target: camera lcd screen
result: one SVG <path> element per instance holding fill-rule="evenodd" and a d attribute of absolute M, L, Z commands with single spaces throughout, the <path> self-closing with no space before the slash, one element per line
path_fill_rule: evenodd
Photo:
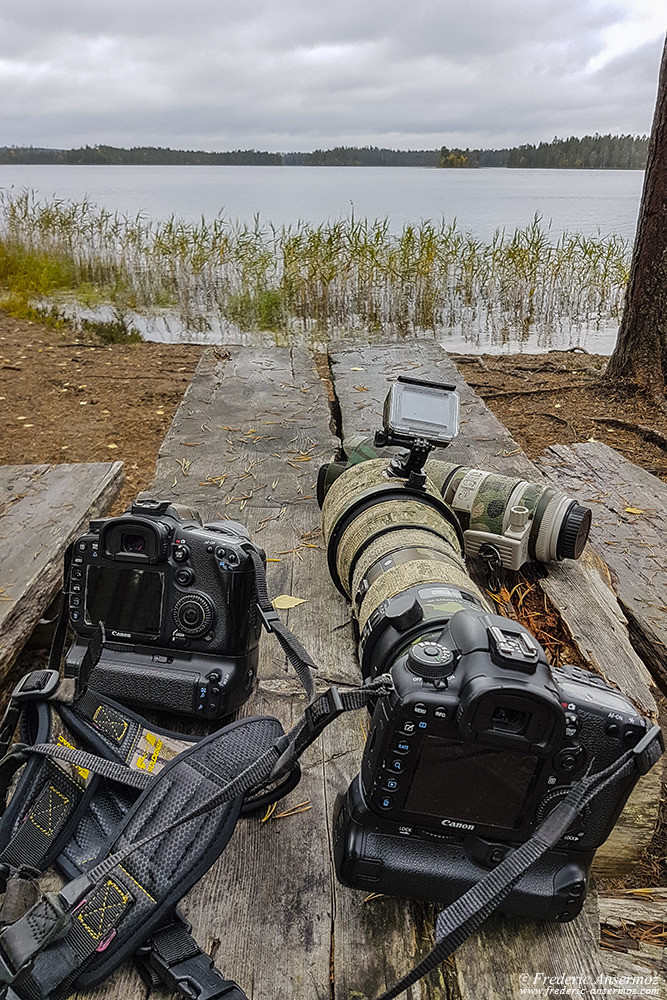
<path fill-rule="evenodd" d="M 517 825 L 538 761 L 534 756 L 472 743 L 455 743 L 439 737 L 425 737 L 422 752 L 404 808 L 408 812 L 451 819 L 463 822 L 510 829 Z"/>
<path fill-rule="evenodd" d="M 87 625 L 97 625 L 101 620 L 107 629 L 132 633 L 155 635 L 160 632 L 164 583 L 164 578 L 161 572 L 128 566 L 89 566 L 87 570 L 85 598 L 85 621 Z"/>

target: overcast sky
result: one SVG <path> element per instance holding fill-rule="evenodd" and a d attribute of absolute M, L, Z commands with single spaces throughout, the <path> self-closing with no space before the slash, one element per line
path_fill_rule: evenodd
<path fill-rule="evenodd" d="M 88 144 L 153 145 L 214 150 L 245 148 L 291 151 L 338 145 L 377 145 L 398 148 L 436 148 L 445 145 L 494 147 L 588 133 L 649 132 L 653 112 L 659 63 L 667 22 L 667 0 L 340 0 L 318 4 L 307 0 L 105 0 L 3 0 L 0 9 L 0 145 L 78 146 Z"/>

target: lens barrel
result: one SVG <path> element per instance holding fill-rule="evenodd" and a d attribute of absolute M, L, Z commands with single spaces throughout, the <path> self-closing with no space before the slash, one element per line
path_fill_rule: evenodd
<path fill-rule="evenodd" d="M 444 499 L 455 511 L 464 531 L 475 531 L 502 535 L 508 524 L 513 507 L 524 507 L 529 511 L 530 525 L 528 552 L 531 559 L 544 562 L 580 557 L 587 540 L 591 522 L 591 510 L 555 488 L 544 483 L 536 483 L 436 460 L 429 460 L 426 465 L 427 474 Z"/>
<path fill-rule="evenodd" d="M 383 629 L 391 629 L 394 637 L 401 635 L 407 640 L 415 628 L 423 633 L 431 623 L 446 622 L 456 610 L 471 606 L 478 612 L 492 609 L 467 572 L 463 558 L 461 530 L 456 517 L 430 481 L 422 491 L 386 474 L 386 458 L 357 463 L 330 482 L 322 507 L 322 519 L 331 576 L 339 590 L 353 602 L 362 643 L 369 650 Z M 396 602 L 401 595 L 418 604 L 422 613 L 411 613 L 410 607 L 398 608 Z"/>

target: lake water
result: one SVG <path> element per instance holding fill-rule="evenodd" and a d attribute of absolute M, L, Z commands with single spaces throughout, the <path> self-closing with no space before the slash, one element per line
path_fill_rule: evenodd
<path fill-rule="evenodd" d="M 173 215 L 191 221 L 218 216 L 251 224 L 257 215 L 265 225 L 286 226 L 301 220 L 317 223 L 348 217 L 389 220 L 393 232 L 424 219 L 452 221 L 486 241 L 500 228 L 509 232 L 528 225 L 537 213 L 555 238 L 566 230 L 590 236 L 615 234 L 632 241 L 635 231 L 643 181 L 642 171 L 595 171 L 503 169 L 445 170 L 419 168 L 267 167 L 239 166 L 213 167 L 0 165 L 0 189 L 33 189 L 41 199 L 81 200 L 85 198 L 102 207 L 133 217 L 140 213 L 158 221 Z M 536 330 L 517 347 L 516 343 L 487 341 L 486 336 L 450 333 L 443 342 L 450 350 L 539 351 L 576 345 L 601 353 L 612 352 L 618 322 L 604 322 L 555 335 Z M 146 328 L 144 333 L 155 340 L 174 336 Z"/>
<path fill-rule="evenodd" d="M 285 226 L 300 219 L 318 222 L 354 215 L 371 219 L 389 217 L 393 229 L 424 219 L 458 221 L 459 226 L 487 239 L 497 229 L 528 225 L 537 212 L 555 233 L 574 230 L 588 235 L 616 233 L 630 239 L 634 237 L 643 177 L 642 171 L 599 171 L 499 169 L 449 170 L 402 167 L 277 167 L 235 166 L 213 167 L 0 165 L 0 188 L 33 189 L 42 197 L 78 200 L 86 197 L 103 207 L 132 216 L 141 213 L 158 220 L 174 215 L 190 220 L 219 215 L 249 223 L 258 213 L 263 221 Z"/>

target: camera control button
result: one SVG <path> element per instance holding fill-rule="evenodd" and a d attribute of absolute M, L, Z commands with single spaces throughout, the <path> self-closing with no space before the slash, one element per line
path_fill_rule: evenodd
<path fill-rule="evenodd" d="M 618 737 L 620 733 L 620 727 L 618 723 L 613 721 L 608 723 L 606 727 L 606 731 L 607 735 L 614 737 Z"/>
<path fill-rule="evenodd" d="M 399 786 L 398 778 L 391 776 L 384 776 L 382 782 L 382 787 L 388 791 L 393 792 L 397 790 Z"/>
<path fill-rule="evenodd" d="M 441 720 L 447 718 L 448 712 L 446 706 L 437 706 L 434 710 L 433 714 L 435 718 Z"/>
<path fill-rule="evenodd" d="M 71 577 L 74 579 L 81 579 L 83 575 L 82 569 L 76 567 L 71 570 Z"/>
<path fill-rule="evenodd" d="M 394 800 L 392 796 L 388 795 L 382 795 L 378 800 L 378 804 L 381 809 L 385 810 L 389 810 L 393 808 L 394 804 Z"/>
<path fill-rule="evenodd" d="M 71 611 L 70 614 L 70 619 L 73 621 L 78 621 L 80 618 L 80 613 L 77 611 Z"/>
<path fill-rule="evenodd" d="M 180 648 L 187 648 L 190 643 L 189 637 L 182 635 L 172 635 L 171 640 L 172 645 L 176 646 Z"/>
<path fill-rule="evenodd" d="M 385 610 L 385 618 L 397 631 L 402 632 L 419 623 L 423 618 L 424 612 L 417 598 L 408 594 L 401 594 L 392 598 L 387 602 Z"/>
<path fill-rule="evenodd" d="M 644 731 L 635 726 L 630 725 L 625 727 L 622 736 L 622 741 L 625 747 L 634 747 L 642 736 L 644 735 Z"/>
<path fill-rule="evenodd" d="M 187 586 L 193 583 L 195 579 L 194 571 L 188 567 L 181 567 L 175 574 L 175 581 L 181 586 Z"/>
<path fill-rule="evenodd" d="M 566 747 L 557 754 L 554 760 L 555 767 L 560 771 L 566 773 L 572 773 L 579 769 L 585 760 L 585 754 L 582 746 L 573 746 L 571 747 Z"/>
<path fill-rule="evenodd" d="M 423 703 L 416 703 L 413 707 L 413 714 L 420 716 L 425 716 L 427 713 L 427 706 Z"/>
<path fill-rule="evenodd" d="M 415 721 L 411 720 L 405 720 L 402 725 L 402 732 L 408 735 L 414 733 L 417 727 Z"/>
<path fill-rule="evenodd" d="M 77 549 L 80 551 L 86 551 L 87 547 L 87 544 L 85 540 L 79 540 L 76 544 Z"/>
<path fill-rule="evenodd" d="M 81 602 L 81 598 L 78 596 L 71 596 L 70 599 L 70 607 L 79 607 Z"/>
<path fill-rule="evenodd" d="M 396 759 L 391 760 L 388 766 L 389 770 L 395 773 L 402 773 L 405 768 L 405 762 L 401 759 L 396 758 Z"/>
<path fill-rule="evenodd" d="M 412 748 L 409 740 L 402 739 L 396 742 L 394 746 L 394 752 L 403 755 L 409 754 Z"/>
<path fill-rule="evenodd" d="M 179 545 L 174 547 L 173 551 L 173 555 L 174 561 L 179 562 L 185 562 L 189 558 L 190 552 L 187 546 L 183 545 Z"/>

